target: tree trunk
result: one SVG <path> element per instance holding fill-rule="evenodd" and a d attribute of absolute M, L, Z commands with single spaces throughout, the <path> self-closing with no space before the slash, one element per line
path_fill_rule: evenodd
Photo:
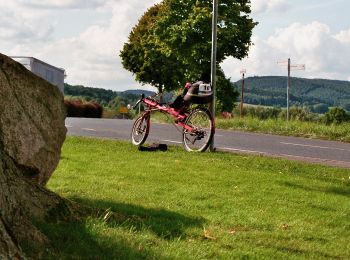
<path fill-rule="evenodd" d="M 159 101 L 161 103 L 163 103 L 163 87 L 162 86 L 158 86 Z"/>

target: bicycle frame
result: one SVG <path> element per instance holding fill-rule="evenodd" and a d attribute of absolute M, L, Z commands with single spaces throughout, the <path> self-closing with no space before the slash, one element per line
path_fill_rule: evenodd
<path fill-rule="evenodd" d="M 150 119 L 152 111 L 158 111 L 164 114 L 171 115 L 174 119 L 174 125 L 182 128 L 182 142 L 185 149 L 190 152 L 194 151 L 197 152 L 204 152 L 208 147 L 215 133 L 215 124 L 213 118 L 208 110 L 199 106 L 195 107 L 189 107 L 191 102 L 186 103 L 179 99 L 180 102 L 175 101 L 170 105 L 160 103 L 152 97 L 145 97 L 143 94 L 135 105 L 134 109 L 142 102 L 145 107 L 145 111 L 139 116 L 138 116 L 133 125 L 131 133 L 131 139 L 133 144 L 140 147 L 146 140 L 148 136 L 150 127 Z"/>
<path fill-rule="evenodd" d="M 184 123 L 184 122 L 187 117 L 187 115 L 180 114 L 178 111 L 173 108 L 159 104 L 158 102 L 148 98 L 143 97 L 140 101 L 144 103 L 144 104 L 148 106 L 148 110 L 145 112 L 149 114 L 152 111 L 158 111 L 169 114 L 170 115 L 174 118 L 175 118 L 175 123 L 191 133 L 196 131 L 195 130 L 194 128 Z"/>

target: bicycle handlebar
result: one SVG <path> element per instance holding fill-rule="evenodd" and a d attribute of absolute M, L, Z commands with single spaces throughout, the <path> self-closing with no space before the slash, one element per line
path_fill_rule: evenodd
<path fill-rule="evenodd" d="M 138 106 L 141 101 L 142 103 L 143 98 L 144 100 L 145 95 L 143 94 L 141 94 L 141 97 L 136 103 L 133 107 L 133 109 L 136 109 L 137 105 Z"/>

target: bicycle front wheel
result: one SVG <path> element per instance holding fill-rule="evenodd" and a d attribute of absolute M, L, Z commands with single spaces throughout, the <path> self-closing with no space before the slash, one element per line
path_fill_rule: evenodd
<path fill-rule="evenodd" d="M 148 136 L 150 127 L 150 118 L 149 114 L 144 114 L 142 115 L 136 119 L 133 125 L 131 136 L 132 142 L 133 145 L 139 146 L 143 144 L 146 140 Z"/>
<path fill-rule="evenodd" d="M 194 109 L 186 119 L 185 124 L 193 128 L 193 131 L 189 131 L 185 129 L 183 131 L 183 142 L 184 148 L 188 151 L 204 152 L 208 147 L 213 137 L 215 129 L 214 128 L 214 121 L 209 111 L 202 109 Z"/>

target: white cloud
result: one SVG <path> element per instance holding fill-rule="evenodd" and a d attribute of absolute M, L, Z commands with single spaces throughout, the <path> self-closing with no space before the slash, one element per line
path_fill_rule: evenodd
<path fill-rule="evenodd" d="M 335 38 L 336 39 L 341 42 L 347 44 L 345 43 L 350 43 L 350 29 L 348 30 L 344 30 L 340 32 L 338 32 L 340 33 L 334 36 Z"/>
<path fill-rule="evenodd" d="M 252 13 L 255 14 L 267 13 L 278 12 L 284 12 L 288 10 L 291 7 L 287 0 L 253 0 L 251 1 Z"/>
<path fill-rule="evenodd" d="M 14 1 L 0 1 L 0 45 L 2 50 L 7 49 L 16 45 L 29 43 L 33 41 L 49 41 L 53 32 L 53 26 L 47 23 L 43 23 L 42 19 L 49 15 L 45 12 L 27 12 L 24 8 Z"/>
<path fill-rule="evenodd" d="M 25 6 L 34 8 L 53 9 L 60 8 L 71 9 L 80 8 L 78 9 L 91 8 L 96 8 L 101 6 L 105 4 L 107 2 L 104 0 L 87 0 L 89 1 L 83 0 L 44 0 L 46 1 L 38 0 L 17 0 L 19 4 L 21 4 Z"/>
<path fill-rule="evenodd" d="M 146 9 L 154 3 L 154 0 L 140 3 L 138 0 L 130 0 L 127 2 L 122 2 L 112 7 L 112 16 L 108 24 L 104 26 L 93 25 L 79 35 L 72 38 L 65 38 L 46 47 L 42 50 L 39 56 L 46 57 L 51 57 L 56 61 L 60 61 L 62 65 L 67 69 L 67 82 L 74 84 L 82 84 L 95 87 L 124 88 L 124 89 L 137 86 L 138 84 L 134 82 L 131 74 L 122 68 L 121 61 L 119 57 L 119 53 L 132 28 L 137 22 L 138 19 Z"/>
<path fill-rule="evenodd" d="M 40 26 L 35 17 L 22 19 L 16 14 L 13 13 L 7 17 L 13 17 L 10 24 L 17 25 L 13 28 L 7 27 L 0 23 L 0 33 L 6 33 L 6 39 L 0 35 L 0 44 L 7 42 L 13 44 L 7 46 L 5 55 L 21 55 L 34 56 L 56 66 L 65 68 L 68 76 L 66 81 L 71 84 L 82 84 L 88 86 L 117 89 L 136 88 L 139 84 L 135 83 L 132 74 L 122 68 L 121 61 L 119 57 L 119 53 L 132 28 L 137 22 L 140 16 L 157 1 L 153 0 L 142 1 L 136 0 L 121 1 L 115 0 L 105 1 L 104 8 L 108 10 L 111 14 L 109 21 L 98 25 L 92 25 L 74 37 L 67 37 L 59 39 L 46 39 L 51 30 L 38 30 Z M 86 1 L 68 1 L 63 1 L 61 7 L 75 6 Z M 48 6 L 59 5 L 61 1 L 43 1 Z M 23 43 L 22 40 L 24 33 L 31 34 L 24 38 L 31 39 Z M 42 12 L 42 10 L 33 8 L 29 13 Z M 44 11 L 45 15 L 49 16 L 52 11 Z M 27 25 L 27 27 L 20 31 L 21 25 Z M 41 3 L 38 1 L 31 1 L 31 4 Z M 17 5 L 23 9 L 29 6 Z M 0 10 L 0 17 L 4 12 Z M 42 41 L 40 37 L 46 40 L 46 42 Z M 98 3 L 102 1 L 92 1 Z M 14 6 L 12 6 L 11 10 L 14 10 Z"/>
<path fill-rule="evenodd" d="M 49 38 L 53 31 L 53 27 L 51 25 L 43 23 L 38 19 L 34 19 L 29 21 L 19 14 L 11 11 L 2 11 L 0 17 L 0 41 L 14 41 L 18 43 L 25 42 L 29 42 L 33 40 L 33 39 L 38 40 L 42 40 L 46 41 Z"/>
<path fill-rule="evenodd" d="M 306 64 L 306 71 L 293 71 L 292 74 L 299 77 L 348 79 L 350 75 L 348 69 L 350 66 L 350 56 L 349 52 L 350 42 L 348 42 L 350 30 L 341 32 L 336 35 L 332 35 L 330 28 L 325 24 L 318 22 L 314 22 L 304 25 L 300 23 L 295 23 L 285 28 L 277 29 L 275 33 L 267 39 L 253 38 L 254 45 L 249 52 L 249 57 L 241 61 L 230 59 L 223 63 L 223 67 L 226 73 L 234 79 L 239 79 L 239 71 L 242 67 L 246 67 L 248 75 L 286 75 L 286 70 L 277 65 L 277 61 L 290 57 L 293 64 Z"/>

